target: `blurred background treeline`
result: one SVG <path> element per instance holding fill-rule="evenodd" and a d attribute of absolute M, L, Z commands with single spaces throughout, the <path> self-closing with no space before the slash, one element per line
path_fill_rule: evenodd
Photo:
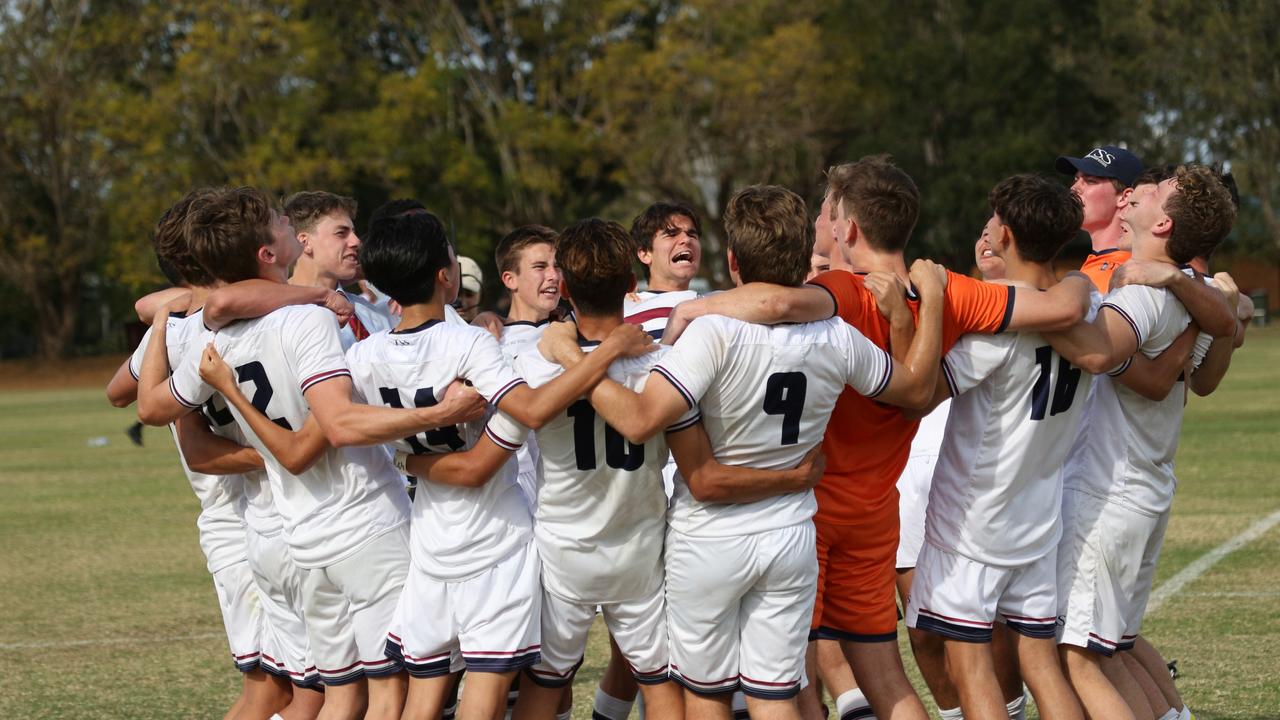
<path fill-rule="evenodd" d="M 591 214 L 628 222 L 643 205 L 665 197 L 688 203 L 701 214 L 705 228 L 703 272 L 715 286 L 725 284 L 720 213 L 731 192 L 750 183 L 781 183 L 818 202 L 824 167 L 869 153 L 888 152 L 920 183 L 925 208 L 910 250 L 967 270 L 991 185 L 1011 172 L 1052 172 L 1053 158 L 1110 143 L 1126 144 L 1150 164 L 1191 159 L 1228 163 L 1245 195 L 1242 216 L 1224 253 L 1272 272 L 1280 244 L 1280 4 L 1270 0 L 897 0 L 626 0 L 330 1 L 320 0 L 0 0 L 0 355 L 54 358 L 122 350 L 133 297 L 162 284 L 150 247 L 150 229 L 162 210 L 195 185 L 253 184 L 278 197 L 303 189 L 324 189 L 357 197 L 362 217 L 390 197 L 419 197 L 452 227 L 462 251 L 492 268 L 491 247 L 510 228 L 533 221 L 558 226 Z"/>

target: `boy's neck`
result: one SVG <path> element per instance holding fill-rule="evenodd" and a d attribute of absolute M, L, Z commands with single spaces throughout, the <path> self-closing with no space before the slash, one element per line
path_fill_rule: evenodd
<path fill-rule="evenodd" d="M 290 284 L 301 286 L 321 287 L 332 290 L 338 289 L 339 283 L 337 278 L 327 273 L 322 273 L 316 264 L 308 256 L 302 255 L 296 262 L 293 274 L 289 280 Z"/>
<path fill-rule="evenodd" d="M 543 312 L 539 309 L 523 302 L 516 294 L 512 293 L 510 310 L 506 319 L 507 322 L 525 322 L 538 323 L 544 321 L 549 317 L 549 313 Z"/>
<path fill-rule="evenodd" d="M 876 251 L 864 242 L 860 242 L 851 252 L 852 271 L 861 273 L 884 272 L 895 274 L 905 282 L 909 282 L 909 275 L 902 251 Z"/>
<path fill-rule="evenodd" d="M 1110 224 L 1091 233 L 1090 234 L 1093 252 L 1100 252 L 1117 249 L 1123 232 L 1120 222 L 1119 214 L 1117 211 Z"/>
<path fill-rule="evenodd" d="M 191 292 L 190 301 L 187 311 L 188 315 L 202 309 L 206 303 L 208 296 L 212 293 L 215 288 L 211 286 L 190 285 Z"/>
<path fill-rule="evenodd" d="M 1053 271 L 1051 263 L 1038 263 L 1024 261 L 1018 257 L 1016 251 L 1009 251 L 1002 258 L 1005 263 L 1007 280 L 1043 290 L 1050 288 L 1058 282 Z"/>
<path fill-rule="evenodd" d="M 444 320 L 444 303 L 437 297 L 433 297 L 430 301 L 413 305 L 403 306 L 400 320 L 395 329 L 400 330 L 411 329 L 432 320 Z"/>
<path fill-rule="evenodd" d="M 577 321 L 578 331 L 581 336 L 590 341 L 603 341 L 613 329 L 623 324 L 623 317 L 621 311 L 613 315 L 603 316 L 582 315 L 575 306 L 575 316 Z"/>
<path fill-rule="evenodd" d="M 676 279 L 663 279 L 651 277 L 646 290 L 658 292 L 669 292 L 688 291 L 691 282 Z"/>

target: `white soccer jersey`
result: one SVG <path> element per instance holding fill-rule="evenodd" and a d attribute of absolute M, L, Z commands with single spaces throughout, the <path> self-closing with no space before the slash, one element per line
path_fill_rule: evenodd
<path fill-rule="evenodd" d="M 550 322 L 545 320 L 539 323 L 523 321 L 510 322 L 505 325 L 500 343 L 504 357 L 509 365 L 516 367 L 518 358 L 526 353 L 537 355 L 537 344 L 545 327 Z M 524 445 L 515 453 L 518 465 L 518 479 L 526 494 L 531 506 L 535 506 L 539 489 L 537 479 L 539 459 L 539 449 L 534 436 L 528 436 Z"/>
<path fill-rule="evenodd" d="M 693 290 L 675 291 L 655 291 L 647 290 L 637 293 L 639 300 L 634 303 L 629 295 L 624 301 L 624 319 L 627 323 L 641 325 L 643 329 L 656 339 L 660 341 L 670 315 L 676 305 L 682 302 L 697 298 L 698 294 Z"/>
<path fill-rule="evenodd" d="M 354 310 L 354 319 L 342 326 L 339 331 L 342 349 L 345 351 L 357 342 L 373 334 L 391 329 L 397 324 L 390 314 L 386 304 L 374 304 L 358 293 L 350 293 L 338 287 L 339 292 L 351 302 Z"/>
<path fill-rule="evenodd" d="M 481 395 L 495 405 L 511 390 L 523 382 L 505 361 L 497 341 L 484 329 L 432 320 L 412 329 L 379 333 L 354 346 L 347 355 L 357 393 L 369 403 L 397 407 L 427 407 L 438 403 L 453 380 L 460 378 L 470 381 Z M 465 579 L 491 568 L 531 540 L 531 512 L 516 482 L 516 466 L 513 458 L 481 488 L 462 488 L 420 479 L 414 500 L 411 528 L 412 559 L 416 566 L 432 578 L 451 581 Z M 394 442 L 399 450 L 410 453 L 453 452 L 469 449 L 484 433 L 500 446 L 515 451 L 524 440 L 527 430 L 499 411 L 486 420 L 434 430 Z"/>
<path fill-rule="evenodd" d="M 662 583 L 662 554 L 666 504 L 662 474 L 670 453 L 663 433 L 656 434 L 641 446 L 629 442 L 600 417 L 584 397 L 535 432 L 541 449 L 540 490 L 535 533 L 543 563 L 543 583 L 548 592 L 575 603 L 610 604 L 637 599 L 653 593 Z M 649 377 L 664 350 L 645 355 L 613 362 L 608 372 L 610 378 L 640 393 Z M 545 385 L 565 370 L 534 351 L 522 356 L 517 368 L 532 386 Z M 697 409 L 691 409 L 667 430 L 683 429 L 697 422 Z M 581 343 L 585 353 L 594 350 L 600 343 Z"/>
<path fill-rule="evenodd" d="M 1145 398 L 1107 376 L 1099 376 L 1095 381 L 1086 419 L 1068 458 L 1065 477 L 1066 486 L 1123 504 L 1148 514 L 1160 514 L 1170 507 L 1176 483 L 1173 464 L 1179 437 L 1185 397 L 1184 383 L 1179 380 L 1164 401 L 1153 401 Z M 1152 359 L 1165 350 L 1189 324 L 1190 318 L 1182 304 L 1167 289 L 1130 285 L 1109 293 L 1104 299 L 1101 312 L 1117 312 L 1131 327 L 1137 338 L 1139 352 Z M 1127 368 L 1130 361 L 1126 361 L 1108 374 L 1115 375 Z"/>
<path fill-rule="evenodd" d="M 770 326 L 755 325 L 711 314 L 694 320 L 668 355 L 654 368 L 684 396 L 690 407 L 698 406 L 717 459 L 722 464 L 767 469 L 793 468 L 813 446 L 821 442 L 836 400 L 846 384 L 870 398 L 887 388 L 892 370 L 892 358 L 851 326 L 836 318 L 813 323 Z M 729 537 L 779 528 L 809 520 L 817 509 L 811 489 L 741 504 L 706 504 L 694 499 L 678 473 L 669 521 L 672 529 L 684 534 L 707 537 Z"/>
<path fill-rule="evenodd" d="M 383 446 L 327 448 L 309 470 L 295 476 L 283 469 L 234 408 L 230 409 L 248 439 L 260 452 L 268 465 L 275 504 L 282 518 L 286 541 L 299 568 L 325 567 L 347 557 L 383 533 L 405 524 L 410 509 L 402 480 Z M 335 316 L 323 307 L 287 306 L 258 319 L 238 322 L 214 334 L 209 332 L 187 352 L 170 383 L 175 399 L 189 407 L 200 407 L 215 391 L 198 376 L 198 361 L 204 345 L 211 338 L 227 364 L 234 368 L 241 388 L 259 410 L 279 424 L 297 432 L 311 413 L 303 392 L 319 382 L 350 374 L 341 350 Z"/>
<path fill-rule="evenodd" d="M 260 474 L 215 476 L 191 471 L 182 455 L 174 430 L 175 444 L 179 449 L 179 459 L 192 489 L 200 503 L 201 511 L 197 521 L 200 545 L 206 557 L 209 572 L 214 573 L 246 558 L 245 514 L 246 490 L 255 490 Z M 166 348 L 170 367 L 176 367 L 185 353 L 204 332 L 203 315 L 202 309 L 188 316 L 172 313 L 166 323 Z M 225 405 L 219 398 L 206 403 L 203 411 L 215 433 L 243 443 L 224 427 L 219 427 L 220 421 L 232 422 L 225 415 Z M 149 328 L 129 362 L 129 370 L 136 380 L 140 376 L 143 357 L 152 336 Z"/>
<path fill-rule="evenodd" d="M 1076 435 L 1092 376 L 1074 367 L 1054 351 L 1039 333 L 965 334 L 945 356 L 942 368 L 953 400 L 928 499 L 924 540 L 935 546 L 986 565 L 1009 568 L 1029 564 L 1055 549 L 1061 536 L 1062 465 Z M 1101 299 L 1094 293 L 1094 308 Z"/>

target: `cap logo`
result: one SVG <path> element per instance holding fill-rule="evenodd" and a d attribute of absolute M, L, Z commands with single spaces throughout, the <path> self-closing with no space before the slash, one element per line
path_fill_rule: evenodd
<path fill-rule="evenodd" d="M 1108 167 L 1113 162 L 1114 157 L 1111 153 L 1107 152 L 1101 148 L 1096 148 L 1086 155 L 1087 158 L 1093 159 L 1104 167 Z"/>

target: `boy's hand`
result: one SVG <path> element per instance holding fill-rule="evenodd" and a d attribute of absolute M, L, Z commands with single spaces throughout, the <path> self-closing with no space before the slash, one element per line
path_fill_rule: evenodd
<path fill-rule="evenodd" d="M 570 322 L 555 322 L 548 325 L 543 331 L 538 344 L 538 348 L 543 357 L 551 361 L 566 367 L 570 367 L 580 359 L 582 354 L 578 344 L 576 323 Z"/>
<path fill-rule="evenodd" d="M 656 350 L 658 346 L 650 335 L 639 325 L 623 323 L 612 330 L 605 341 L 617 347 L 622 357 L 636 357 Z"/>
<path fill-rule="evenodd" d="M 896 319 L 910 319 L 910 311 L 906 304 L 905 297 L 906 289 L 901 281 L 895 274 L 886 272 L 871 272 L 864 279 L 864 284 L 872 293 L 876 300 L 877 306 L 883 316 L 892 323 Z"/>
<path fill-rule="evenodd" d="M 931 297 L 936 300 L 940 300 L 946 287 L 948 279 L 947 271 L 945 267 L 927 259 L 918 259 L 912 265 L 909 273 L 911 282 L 922 297 Z"/>
<path fill-rule="evenodd" d="M 233 370 L 221 357 L 213 343 L 209 343 L 203 351 L 199 368 L 199 373 L 202 379 L 219 392 L 225 395 L 236 383 Z"/>
<path fill-rule="evenodd" d="M 338 323 L 340 327 L 345 326 L 350 320 L 354 313 L 354 308 L 352 304 L 343 294 L 336 291 L 331 290 L 326 292 L 324 299 L 321 305 L 332 312 L 337 316 Z"/>
<path fill-rule="evenodd" d="M 487 408 L 487 401 L 472 387 L 465 384 L 460 380 L 455 379 L 448 387 L 444 396 L 438 405 L 445 414 L 446 419 L 440 426 L 455 425 L 477 420 L 483 417 Z"/>

